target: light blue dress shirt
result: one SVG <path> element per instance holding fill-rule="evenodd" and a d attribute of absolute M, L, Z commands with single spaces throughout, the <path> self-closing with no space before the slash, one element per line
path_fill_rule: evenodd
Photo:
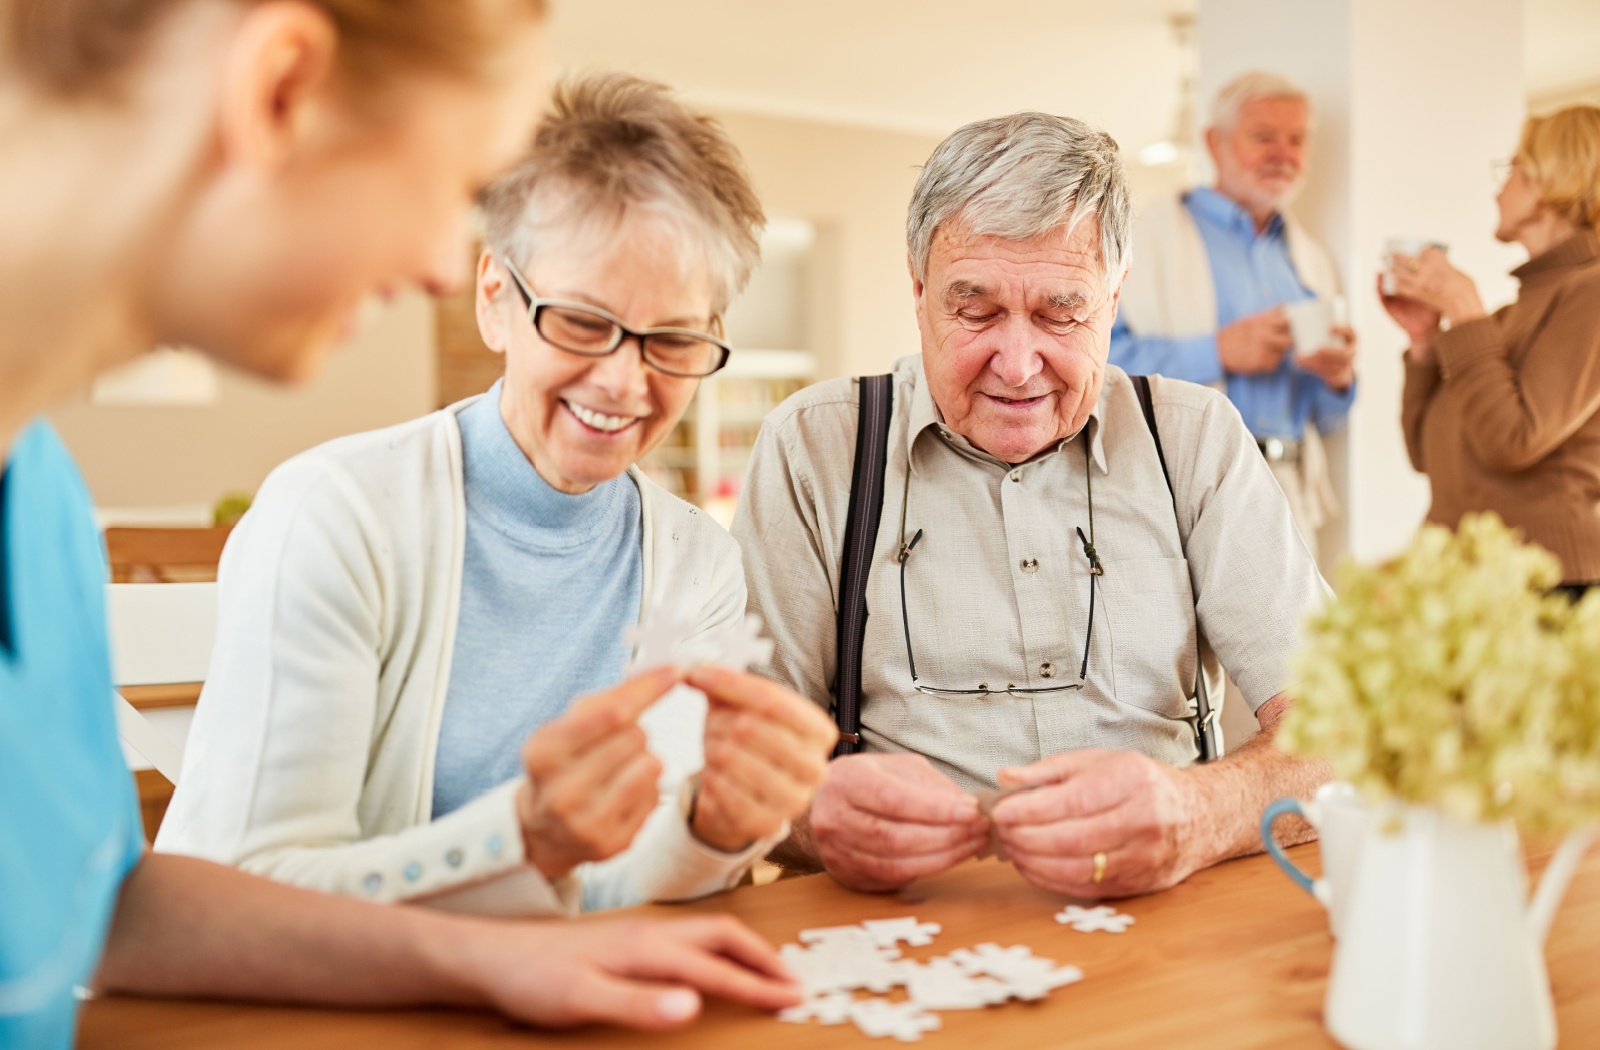
<path fill-rule="evenodd" d="M 520 752 L 528 734 L 565 712 L 574 698 L 619 683 L 630 650 L 621 641 L 623 628 L 638 621 L 643 579 L 642 501 L 636 483 L 626 473 L 577 496 L 555 490 L 538 474 L 507 429 L 499 409 L 502 381 L 457 416 L 462 440 L 466 515 L 464 563 L 456 637 L 436 756 L 432 816 L 439 819 L 521 772 Z"/>
<path fill-rule="evenodd" d="M 1274 372 L 1248 375 L 1225 373 L 1219 359 L 1215 333 L 1178 338 L 1136 333 L 1119 317 L 1112 329 L 1109 360 L 1131 374 L 1157 374 L 1202 384 L 1225 383 L 1226 392 L 1255 436 L 1300 439 L 1309 421 L 1322 433 L 1343 425 L 1355 396 L 1355 384 L 1342 393 L 1331 390 L 1321 378 L 1300 368 L 1288 353 Z M 1196 223 L 1209 260 L 1218 312 L 1217 330 L 1253 313 L 1314 297 L 1299 279 L 1291 260 L 1282 216 L 1275 216 L 1260 234 L 1245 208 L 1214 190 L 1202 187 L 1187 192 L 1183 204 Z"/>
<path fill-rule="evenodd" d="M 0 652 L 0 1046 L 66 1050 L 73 1042 L 76 1007 L 73 985 L 88 983 L 97 965 L 121 882 L 141 857 L 144 843 L 137 801 L 116 733 L 106 623 L 106 563 L 87 491 L 65 448 L 46 425 L 37 423 L 19 436 L 0 479 Z"/>

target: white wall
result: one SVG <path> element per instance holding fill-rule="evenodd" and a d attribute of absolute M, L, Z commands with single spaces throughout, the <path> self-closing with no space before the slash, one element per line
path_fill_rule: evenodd
<path fill-rule="evenodd" d="M 272 467 L 300 451 L 337 436 L 396 423 L 428 412 L 433 406 L 435 378 L 433 305 L 421 294 L 409 294 L 375 315 L 351 344 L 333 354 L 323 374 L 303 388 L 279 388 L 237 374 L 222 372 L 216 403 L 203 407 L 94 407 L 84 397 L 50 414 L 79 465 L 98 506 L 134 507 L 185 504 L 211 505 L 226 491 L 254 492 Z"/>
<path fill-rule="evenodd" d="M 1318 109 L 1313 171 L 1296 213 L 1326 243 L 1340 265 L 1361 342 L 1360 389 L 1350 423 L 1346 496 L 1349 551 L 1363 561 L 1387 556 L 1405 544 L 1428 507 L 1428 483 L 1409 466 L 1399 425 L 1404 337 L 1383 311 L 1373 289 L 1383 242 L 1391 236 L 1422 236 L 1447 242 L 1453 260 L 1475 278 L 1490 307 L 1512 299 L 1516 288 L 1505 272 L 1521 260 L 1520 253 L 1492 241 L 1495 218 L 1490 163 L 1512 153 L 1525 108 L 1520 0 L 1202 0 L 1199 13 L 1200 89 L 1206 100 L 1232 75 L 1248 68 L 1274 69 L 1305 85 Z"/>

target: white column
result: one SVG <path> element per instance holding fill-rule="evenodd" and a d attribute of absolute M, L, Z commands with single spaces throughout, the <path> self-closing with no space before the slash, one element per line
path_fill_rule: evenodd
<path fill-rule="evenodd" d="M 1490 164 L 1513 153 L 1526 106 L 1522 56 L 1523 0 L 1200 0 L 1197 38 L 1202 123 L 1216 88 L 1241 71 L 1258 68 L 1281 72 L 1309 90 L 1316 110 L 1309 181 L 1293 211 L 1325 243 L 1339 264 L 1361 346 L 1358 396 L 1345 441 L 1334 441 L 1336 476 L 1344 490 L 1345 516 L 1324 538 L 1324 555 L 1347 549 L 1363 561 L 1389 556 L 1405 544 L 1428 508 L 1428 482 L 1410 468 L 1399 425 L 1404 336 L 1384 312 L 1373 289 L 1383 243 L 1391 236 L 1416 236 L 1446 242 L 1452 259 L 1475 278 L 1490 308 L 1511 300 L 1516 286 L 1505 274 L 1523 258 L 1521 251 L 1492 241 L 1496 214 Z"/>

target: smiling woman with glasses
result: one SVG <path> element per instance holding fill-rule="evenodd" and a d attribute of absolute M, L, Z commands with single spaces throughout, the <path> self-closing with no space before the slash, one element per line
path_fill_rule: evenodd
<path fill-rule="evenodd" d="M 661 327 L 635 331 L 618 318 L 598 306 L 538 297 L 515 266 L 505 259 L 499 259 L 526 304 L 530 320 L 542 340 L 567 352 L 588 357 L 604 357 L 617 351 L 626 340 L 637 341 L 644 363 L 666 375 L 703 379 L 725 367 L 732 348 L 712 335 L 686 328 Z"/>
<path fill-rule="evenodd" d="M 700 382 L 729 360 L 720 319 L 754 266 L 763 217 L 734 146 L 713 122 L 683 109 L 662 87 L 615 74 L 580 80 L 562 89 L 527 158 L 483 195 L 488 245 L 478 260 L 476 314 L 483 341 L 506 360 L 505 376 L 485 394 L 415 422 L 317 448 L 275 471 L 231 541 L 222 571 L 217 649 L 185 771 L 156 847 L 201 854 L 303 885 L 385 901 L 416 901 L 481 912 L 529 914 L 693 897 L 729 887 L 781 836 L 820 782 L 836 730 L 811 702 L 763 678 L 724 670 L 663 668 L 624 680 L 627 628 L 674 621 L 698 639 L 743 620 L 746 594 L 737 546 L 708 516 L 655 486 L 634 467 L 679 421 Z"/>

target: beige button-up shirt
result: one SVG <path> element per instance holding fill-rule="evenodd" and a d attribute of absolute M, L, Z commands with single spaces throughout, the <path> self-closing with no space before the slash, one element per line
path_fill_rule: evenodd
<path fill-rule="evenodd" d="M 1254 710 L 1283 689 L 1302 620 L 1329 593 L 1292 522 L 1285 499 L 1237 412 L 1224 396 L 1206 387 L 1153 377 L 1153 403 L 1176 498 L 1176 511 L 1131 380 L 1115 366 L 1083 431 L 1015 467 L 986 454 L 946 427 L 928 391 L 919 356 L 896 364 L 883 513 L 868 583 L 861 712 L 863 750 L 922 753 L 967 789 L 994 784 L 997 769 L 1088 746 L 1136 750 L 1173 765 L 1189 765 L 1197 754 L 1189 717 L 1199 630 L 1213 707 L 1223 700 L 1218 659 Z M 790 398 L 767 418 L 753 453 L 733 532 L 743 548 L 751 610 L 763 617 L 776 643 L 770 675 L 831 709 L 833 697 L 839 577 L 857 430 L 858 384 L 851 378 L 818 384 Z M 948 690 L 990 688 L 988 695 L 928 695 L 914 687 L 902 614 L 900 547 L 923 532 L 904 565 L 905 613 L 917 678 L 926 687 Z M 1094 577 L 1078 528 L 1095 546 L 1105 573 Z M 1031 695 L 1002 692 L 1006 688 L 1078 687 Z"/>

